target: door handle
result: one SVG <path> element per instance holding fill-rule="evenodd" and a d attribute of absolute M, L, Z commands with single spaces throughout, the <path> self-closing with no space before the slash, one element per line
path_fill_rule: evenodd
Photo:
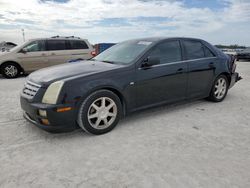
<path fill-rule="evenodd" d="M 47 54 L 43 53 L 40 55 L 44 56 Z"/>
<path fill-rule="evenodd" d="M 215 68 L 214 63 L 212 62 L 210 62 L 209 65 L 210 68 Z"/>
<path fill-rule="evenodd" d="M 176 72 L 177 73 L 183 73 L 183 68 L 179 68 Z"/>
<path fill-rule="evenodd" d="M 55 53 L 51 53 L 51 55 L 57 55 Z"/>

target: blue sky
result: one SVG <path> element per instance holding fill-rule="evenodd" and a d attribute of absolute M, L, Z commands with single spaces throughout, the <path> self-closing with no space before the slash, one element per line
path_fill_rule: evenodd
<path fill-rule="evenodd" d="M 250 28 L 250 0 L 147 0 L 49 0 L 0 0 L 0 41 L 5 40 L 20 43 L 22 42 L 21 28 L 25 30 L 26 39 L 41 37 L 47 37 L 56 35 L 69 36 L 73 35 L 89 39 L 90 43 L 107 42 L 117 42 L 133 38 L 159 36 L 181 36 L 202 38 L 214 44 L 238 44 L 250 46 L 250 38 L 248 35 Z"/>
<path fill-rule="evenodd" d="M 216 0 L 185 0 L 184 3 L 187 7 L 192 8 L 196 7 L 197 8 L 210 8 L 214 10 L 216 9 L 220 9 L 224 7 L 226 5 L 225 2 Z"/>

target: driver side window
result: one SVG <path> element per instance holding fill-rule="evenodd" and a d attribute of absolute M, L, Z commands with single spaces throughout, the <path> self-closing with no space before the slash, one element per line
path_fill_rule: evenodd
<path fill-rule="evenodd" d="M 25 49 L 25 51 L 30 52 L 45 51 L 45 42 L 41 40 L 42 41 L 34 41 L 25 46 L 23 49 Z"/>

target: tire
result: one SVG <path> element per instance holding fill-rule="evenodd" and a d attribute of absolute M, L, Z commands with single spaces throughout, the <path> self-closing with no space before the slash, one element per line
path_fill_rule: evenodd
<path fill-rule="evenodd" d="M 98 135 L 106 133 L 110 131 L 116 126 L 120 119 L 122 112 L 122 107 L 121 102 L 118 96 L 112 92 L 108 90 L 98 90 L 88 96 L 82 103 L 79 109 L 77 122 L 80 127 L 87 132 L 91 134 Z"/>
<path fill-rule="evenodd" d="M 10 62 L 11 63 L 6 63 L 2 65 L 1 70 L 2 75 L 6 78 L 10 79 L 13 78 L 17 78 L 20 74 L 20 68 L 18 64 Z"/>
<path fill-rule="evenodd" d="M 215 80 L 209 96 L 208 99 L 211 101 L 215 102 L 219 102 L 223 101 L 227 94 L 229 86 L 229 83 L 227 77 L 224 75 L 219 75 Z"/>

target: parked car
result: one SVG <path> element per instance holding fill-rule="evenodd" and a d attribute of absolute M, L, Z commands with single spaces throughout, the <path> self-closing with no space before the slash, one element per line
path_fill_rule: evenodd
<path fill-rule="evenodd" d="M 241 60 L 242 59 L 250 60 L 250 48 L 247 48 L 242 51 L 237 53 L 236 57 L 237 61 Z"/>
<path fill-rule="evenodd" d="M 86 39 L 82 39 L 75 37 L 62 37 L 56 36 L 51 38 L 47 38 L 33 39 L 26 42 L 25 43 L 10 50 L 10 52 L 4 53 L 0 55 L 0 72 L 4 77 L 9 78 L 14 78 L 18 77 L 22 73 L 29 73 L 36 70 L 50 66 L 61 64 L 66 62 L 72 59 L 79 59 L 77 58 L 88 59 L 94 56 L 90 55 L 94 50 L 91 44 Z"/>
<path fill-rule="evenodd" d="M 15 47 L 16 45 L 17 47 L 17 44 L 10 42 L 6 42 L 4 41 L 0 43 L 0 51 L 3 52 L 9 51 L 10 49 Z"/>
<path fill-rule="evenodd" d="M 68 131 L 74 129 L 79 126 L 87 132 L 94 134 L 102 134 L 112 130 L 117 124 L 120 118 L 135 111 L 151 107 L 183 100 L 194 99 L 207 98 L 215 102 L 220 102 L 226 97 L 228 90 L 240 79 L 239 74 L 235 72 L 235 65 L 231 58 L 205 41 L 199 39 L 185 38 L 147 38 L 141 39 L 126 41 L 113 46 L 92 59 L 83 63 L 79 62 L 46 68 L 35 72 L 29 75 L 22 91 L 21 96 L 21 106 L 24 111 L 24 117 L 39 127 L 49 131 Z"/>
<path fill-rule="evenodd" d="M 236 56 L 237 53 L 236 50 L 232 49 L 221 49 L 221 51 L 228 55 L 232 56 Z"/>

